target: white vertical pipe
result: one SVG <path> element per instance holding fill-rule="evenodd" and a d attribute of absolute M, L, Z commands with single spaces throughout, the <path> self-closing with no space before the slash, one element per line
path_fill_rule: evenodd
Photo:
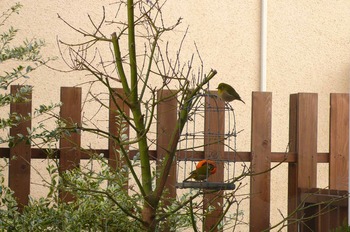
<path fill-rule="evenodd" d="M 261 41 L 260 50 L 260 91 L 266 91 L 266 81 L 267 83 L 266 76 L 267 70 L 266 66 L 267 56 L 267 0 L 261 0 L 261 20 L 260 43 Z"/>

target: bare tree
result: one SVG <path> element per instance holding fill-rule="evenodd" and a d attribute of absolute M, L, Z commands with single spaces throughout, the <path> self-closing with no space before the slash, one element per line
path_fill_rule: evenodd
<path fill-rule="evenodd" d="M 91 132 L 113 140 L 117 146 L 120 154 L 137 185 L 143 201 L 139 214 L 132 211 L 124 210 L 127 215 L 142 225 L 143 229 L 154 232 L 166 218 L 185 208 L 189 211 L 194 230 L 197 228 L 194 216 L 196 205 L 193 200 L 201 195 L 203 191 L 188 197 L 183 202 L 178 202 L 176 207 L 167 210 L 162 201 L 165 195 L 167 179 L 174 160 L 181 134 L 189 118 L 198 97 L 207 92 L 206 87 L 210 80 L 218 73 L 212 69 L 205 73 L 203 63 L 196 45 L 192 55 L 185 62 L 181 60 L 187 31 L 186 29 L 173 56 L 171 44 L 163 39 L 169 32 L 173 33 L 181 22 L 181 17 L 170 25 L 166 25 L 163 13 L 164 2 L 159 1 L 128 0 L 118 2 L 118 11 L 114 20 L 106 20 L 104 7 L 102 20 L 97 23 L 89 16 L 88 17 L 93 28 L 92 32 L 81 29 L 68 22 L 59 15 L 60 19 L 69 27 L 82 36 L 85 40 L 79 43 L 68 43 L 64 41 L 59 41 L 62 56 L 69 67 L 75 71 L 85 71 L 94 77 L 93 82 L 98 82 L 104 85 L 117 107 L 121 127 L 125 124 L 135 132 L 135 138 L 123 138 L 123 128 L 120 129 L 121 133 L 117 136 L 103 130 L 97 126 L 89 127 L 76 125 L 69 129 Z M 157 167 L 157 173 L 152 173 L 149 146 L 155 142 L 151 139 L 152 133 L 150 129 L 157 117 L 155 113 L 156 106 L 161 102 L 176 96 L 179 108 L 178 119 L 167 146 L 163 148 L 165 155 Z M 242 185 L 238 185 L 236 190 L 224 195 L 217 195 L 224 198 L 226 208 L 213 229 L 217 228 L 223 221 L 225 216 L 232 205 L 236 204 L 238 212 L 240 201 L 236 200 L 235 193 Z M 135 169 L 128 156 L 128 146 L 134 146 L 138 151 L 141 169 L 141 177 L 137 176 Z M 177 89 L 168 99 L 157 99 L 157 91 L 165 89 Z M 129 118 L 123 111 L 122 106 L 117 104 L 117 98 L 121 99 L 129 107 L 132 114 Z M 232 182 L 239 181 L 249 173 L 249 169 L 245 167 L 243 173 Z M 99 99 L 99 97 L 90 93 L 93 99 L 101 104 L 101 107 L 109 107 Z M 115 92 L 115 82 L 122 86 L 124 93 Z M 126 10 L 128 18 L 124 21 L 118 17 Z M 105 35 L 106 28 L 116 30 L 109 35 Z M 96 192 L 112 197 L 109 192 Z M 114 55 L 108 60 L 108 54 Z M 69 186 L 74 190 L 74 183 Z M 100 47 L 109 48 L 102 51 Z M 232 224 L 235 228 L 238 221 Z M 87 189 L 78 189 L 84 191 L 90 191 Z"/>

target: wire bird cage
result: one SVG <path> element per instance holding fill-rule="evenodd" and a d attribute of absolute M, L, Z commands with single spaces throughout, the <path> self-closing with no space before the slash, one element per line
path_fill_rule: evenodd
<path fill-rule="evenodd" d="M 236 167 L 236 137 L 238 133 L 236 129 L 236 122 L 234 110 L 230 104 L 219 99 L 216 94 L 211 93 L 207 92 L 208 93 L 196 95 L 192 100 L 192 107 L 188 117 L 188 122 L 180 136 L 180 141 L 178 145 L 178 151 L 176 157 L 176 188 L 193 188 L 215 190 L 232 190 L 236 188 L 234 182 Z M 203 164 L 207 165 L 201 173 L 201 178 L 189 179 L 188 177 L 195 172 Z M 214 162 L 214 166 L 210 165 Z"/>

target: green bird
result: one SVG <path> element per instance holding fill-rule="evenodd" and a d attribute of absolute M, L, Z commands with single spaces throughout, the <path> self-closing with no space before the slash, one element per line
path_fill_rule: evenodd
<path fill-rule="evenodd" d="M 234 100 L 238 100 L 243 102 L 245 105 L 245 103 L 241 98 L 238 93 L 237 93 L 233 87 L 225 83 L 220 83 L 217 88 L 218 90 L 218 97 L 222 100 L 228 102 L 230 102 Z"/>
<path fill-rule="evenodd" d="M 215 174 L 217 169 L 216 166 L 215 162 L 211 160 L 201 160 L 196 166 L 196 170 L 192 171 L 189 176 L 183 181 L 186 181 L 192 178 L 193 179 L 197 181 L 201 181 L 207 179 L 210 175 Z"/>

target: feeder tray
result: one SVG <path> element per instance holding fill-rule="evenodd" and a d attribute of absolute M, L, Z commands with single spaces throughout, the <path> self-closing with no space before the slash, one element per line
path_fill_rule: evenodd
<path fill-rule="evenodd" d="M 190 181 L 186 181 L 181 183 L 176 183 L 176 188 L 184 189 L 185 188 L 196 188 L 201 189 L 218 190 L 234 190 L 235 188 L 235 184 L 233 183 L 212 182 L 200 182 Z"/>

